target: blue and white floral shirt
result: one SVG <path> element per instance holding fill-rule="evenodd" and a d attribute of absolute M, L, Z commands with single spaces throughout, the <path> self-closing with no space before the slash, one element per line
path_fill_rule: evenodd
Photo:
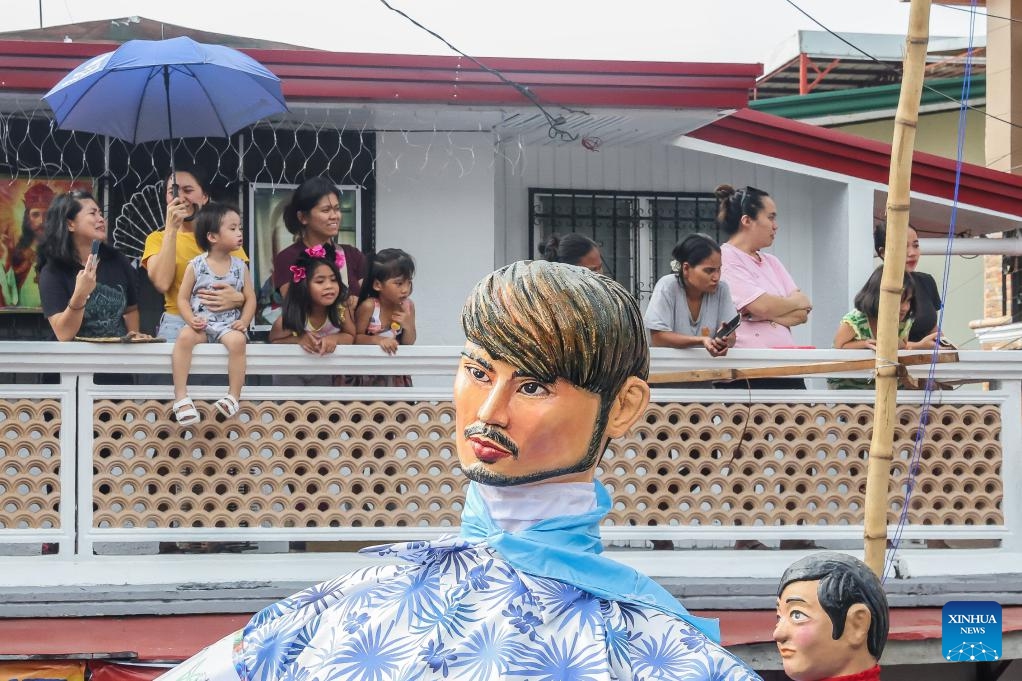
<path fill-rule="evenodd" d="M 597 596 L 565 581 L 532 574 L 512 566 L 489 542 L 453 537 L 430 542 L 395 544 L 364 550 L 405 562 L 369 568 L 314 586 L 257 613 L 244 629 L 216 643 L 161 677 L 161 681 L 400 681 L 447 679 L 474 681 L 513 679 L 536 681 L 610 681 L 614 680 L 701 681 L 758 681 L 761 677 L 681 616 L 632 601 Z"/>

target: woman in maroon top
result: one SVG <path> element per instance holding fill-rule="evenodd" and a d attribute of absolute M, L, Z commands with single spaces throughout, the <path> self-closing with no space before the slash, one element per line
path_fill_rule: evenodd
<path fill-rule="evenodd" d="M 290 201 L 283 214 L 284 224 L 288 231 L 296 237 L 295 243 L 277 253 L 273 260 L 273 285 L 283 298 L 291 281 L 291 267 L 306 249 L 334 241 L 340 229 L 341 215 L 339 190 L 328 178 L 315 177 L 306 180 L 295 190 Z M 341 245 L 345 261 L 338 269 L 349 293 L 347 304 L 350 316 L 354 319 L 354 309 L 367 268 L 365 256 L 354 246 Z"/>

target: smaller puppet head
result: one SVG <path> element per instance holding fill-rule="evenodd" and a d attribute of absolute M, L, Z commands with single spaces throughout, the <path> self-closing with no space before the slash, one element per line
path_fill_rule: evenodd
<path fill-rule="evenodd" d="M 581 267 L 545 261 L 520 261 L 490 274 L 475 287 L 463 308 L 462 323 L 468 340 L 454 388 L 458 456 L 468 479 L 494 486 L 520 485 L 547 480 L 574 482 L 589 481 L 610 437 L 622 436 L 644 411 L 650 395 L 646 379 L 650 359 L 640 311 L 633 297 L 615 281 Z"/>
<path fill-rule="evenodd" d="M 838 552 L 820 552 L 793 563 L 782 576 L 778 590 L 777 605 L 778 620 L 774 634 L 786 674 L 795 681 L 815 681 L 867 671 L 877 664 L 886 643 L 889 625 L 887 600 L 882 585 L 876 576 L 862 561 Z"/>

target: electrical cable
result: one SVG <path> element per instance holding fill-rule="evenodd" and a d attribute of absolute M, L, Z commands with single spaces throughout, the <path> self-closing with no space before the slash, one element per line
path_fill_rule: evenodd
<path fill-rule="evenodd" d="M 971 87 L 975 29 L 975 9 L 977 0 L 971 0 L 970 24 L 961 99 L 956 99 L 924 84 L 924 88 L 958 104 L 959 108 L 958 142 L 955 169 L 955 181 L 951 216 L 945 252 L 944 274 L 941 299 L 946 300 L 950 269 L 952 243 L 955 235 L 964 152 L 964 144 L 966 124 L 966 111 L 971 110 L 980 112 L 988 117 L 1014 127 L 1022 127 L 1009 121 L 981 110 L 968 104 Z M 894 567 L 894 561 L 908 517 L 915 479 L 919 472 L 922 447 L 929 416 L 935 382 L 934 378 L 942 333 L 944 310 L 943 304 L 938 312 L 937 333 L 938 340 L 933 349 L 926 382 L 919 426 L 916 430 L 913 451 L 906 473 L 905 493 L 900 515 L 885 562 L 882 579 L 885 583 Z M 892 73 L 902 76 L 902 70 L 891 67 L 827 27 L 791 0 L 784 0 L 790 5 L 825 31 L 842 42 Z"/>
<path fill-rule="evenodd" d="M 576 141 L 580 136 L 563 128 L 566 122 L 564 116 L 555 116 L 546 109 L 536 94 L 529 88 L 508 78 L 501 72 L 485 65 L 475 58 L 459 49 L 442 36 L 419 22 L 400 9 L 394 7 L 385 0 L 378 0 L 386 7 L 409 21 L 417 27 L 441 41 L 453 51 L 469 60 L 486 72 L 494 76 L 517 91 L 529 100 L 544 116 L 549 127 L 548 134 L 551 139 L 557 139 L 561 141 Z M 585 113 L 587 112 L 561 107 L 572 113 Z"/>
<path fill-rule="evenodd" d="M 747 377 L 744 381 L 747 393 L 746 404 L 747 408 L 742 428 L 736 443 L 732 449 L 731 456 L 727 462 L 723 464 L 722 469 L 729 469 L 736 458 L 741 452 L 751 418 L 752 404 L 751 382 Z"/>
<path fill-rule="evenodd" d="M 970 13 L 981 16 L 1003 20 L 1011 22 L 1019 22 L 1020 20 L 989 13 L 990 12 L 979 12 L 971 8 L 967 8 L 950 5 L 946 5 L 941 3 L 936 6 L 951 10 Z"/>
<path fill-rule="evenodd" d="M 891 66 L 867 52 L 820 22 L 792 0 L 784 0 L 790 5 L 822 29 L 845 44 L 884 68 L 893 75 L 902 76 L 902 70 Z M 960 100 L 924 83 L 923 88 L 930 92 L 958 105 L 1015 128 L 1022 128 L 1022 125 L 1016 124 L 1008 120 L 987 112 L 983 109 L 970 105 L 965 101 Z M 966 59 L 971 63 L 973 46 L 971 41 Z"/>
<path fill-rule="evenodd" d="M 906 473 L 905 489 L 901 511 L 885 562 L 882 579 L 885 583 L 893 570 L 896 556 L 908 517 L 912 497 L 921 467 L 922 450 L 929 418 L 934 390 L 936 365 L 941 347 L 940 341 L 943 335 L 943 322 L 946 306 L 942 305 L 938 312 L 937 327 L 937 340 L 932 351 L 920 415 L 919 426 L 916 430 L 912 455 L 909 461 Z M 956 227 L 964 152 L 966 125 L 966 105 L 970 92 L 972 76 L 972 56 L 975 31 L 975 14 L 971 14 L 970 19 L 967 54 L 963 79 L 956 154 L 954 190 L 948 236 L 946 241 L 941 300 L 946 301 L 950 275 L 951 253 Z M 978 0 L 971 0 L 974 9 Z"/>

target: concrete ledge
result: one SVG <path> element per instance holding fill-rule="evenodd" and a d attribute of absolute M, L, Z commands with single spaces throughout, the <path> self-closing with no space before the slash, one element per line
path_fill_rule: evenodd
<path fill-rule="evenodd" d="M 324 578 L 240 580 L 229 582 L 194 581 L 136 585 L 16 586 L 0 587 L 0 617 L 14 618 L 251 613 L 320 581 L 344 573 L 345 569 L 336 569 Z M 941 607 L 950 600 L 993 600 L 1005 605 L 1022 605 L 1022 573 L 968 577 L 950 577 L 889 580 L 886 585 L 890 605 L 896 608 Z M 655 578 L 689 609 L 738 611 L 747 610 L 772 610 L 775 606 L 777 579 L 712 578 L 704 577 L 672 577 Z"/>

